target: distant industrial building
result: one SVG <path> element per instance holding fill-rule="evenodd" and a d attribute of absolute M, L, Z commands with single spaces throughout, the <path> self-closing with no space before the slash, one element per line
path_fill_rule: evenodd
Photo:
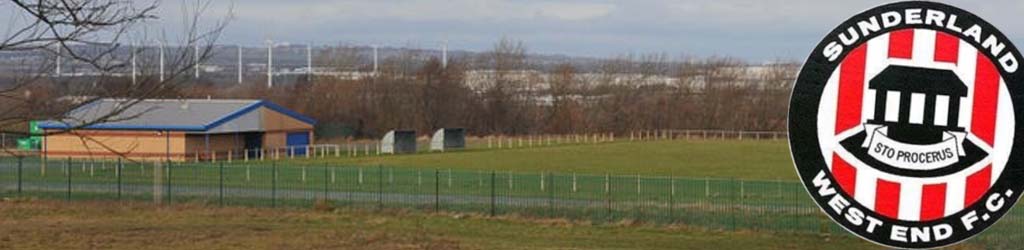
<path fill-rule="evenodd" d="M 307 146 L 313 141 L 315 120 L 268 101 L 258 100 L 177 99 L 159 100 L 144 100 L 131 104 L 134 100 L 112 99 L 100 99 L 84 105 L 69 112 L 64 120 L 43 122 L 38 125 L 49 135 L 44 137 L 41 152 L 45 158 L 115 158 L 124 157 L 136 160 L 159 161 L 182 161 L 196 159 L 205 160 L 217 157 L 223 159 L 227 157 L 259 157 L 263 150 L 287 148 L 289 154 L 306 155 Z M 95 124 L 83 124 L 80 122 L 93 121 L 111 114 L 111 118 Z"/>

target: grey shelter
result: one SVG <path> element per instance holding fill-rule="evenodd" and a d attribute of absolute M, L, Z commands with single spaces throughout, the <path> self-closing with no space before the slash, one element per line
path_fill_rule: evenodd
<path fill-rule="evenodd" d="M 417 151 L 416 132 L 412 130 L 391 130 L 381 139 L 381 152 L 384 153 L 397 154 L 414 153 Z"/>
<path fill-rule="evenodd" d="M 443 128 L 438 130 L 432 135 L 430 147 L 431 151 L 444 151 L 452 149 L 461 149 L 465 148 L 465 128 Z"/>

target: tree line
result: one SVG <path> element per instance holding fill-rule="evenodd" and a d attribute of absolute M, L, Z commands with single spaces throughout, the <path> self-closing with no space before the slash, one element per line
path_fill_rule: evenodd
<path fill-rule="evenodd" d="M 626 55 L 600 60 L 596 67 L 586 70 L 570 61 L 551 65 L 536 65 L 528 59 L 526 46 L 520 41 L 503 39 L 490 50 L 469 58 L 452 58 L 446 63 L 434 56 L 426 56 L 415 50 L 409 50 L 382 59 L 377 72 L 360 78 L 316 77 L 269 89 L 256 78 L 253 83 L 227 87 L 214 84 L 184 88 L 178 95 L 188 98 L 252 98 L 267 99 L 291 108 L 318 120 L 317 131 L 319 137 L 376 137 L 393 129 L 412 129 L 424 134 L 439 128 L 454 127 L 466 128 L 473 135 L 512 135 L 610 132 L 620 134 L 643 130 L 684 129 L 713 129 L 759 131 L 784 131 L 789 93 L 797 68 L 796 64 L 782 61 L 755 65 L 733 58 L 670 58 L 663 54 Z M 362 59 L 359 53 L 341 47 L 315 59 L 322 65 L 340 69 L 350 69 Z M 356 67 L 365 71 L 373 66 Z"/>

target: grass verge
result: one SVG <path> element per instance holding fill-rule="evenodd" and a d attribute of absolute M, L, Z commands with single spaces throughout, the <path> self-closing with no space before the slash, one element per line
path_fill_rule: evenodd
<path fill-rule="evenodd" d="M 798 234 L 775 234 L 760 232 L 725 232 L 701 230 L 682 227 L 660 227 L 624 222 L 611 225 L 597 225 L 561 220 L 541 220 L 512 217 L 487 218 L 475 215 L 453 214 L 432 214 L 402 211 L 371 212 L 364 210 L 336 209 L 328 205 L 320 205 L 314 210 L 291 210 L 229 207 L 221 208 L 190 204 L 168 206 L 134 203 L 81 202 L 69 203 L 45 201 L 8 200 L 0 203 L 0 249 L 313 249 L 787 249 L 819 249 L 825 246 L 832 249 L 866 249 L 874 246 L 853 237 L 832 237 Z"/>

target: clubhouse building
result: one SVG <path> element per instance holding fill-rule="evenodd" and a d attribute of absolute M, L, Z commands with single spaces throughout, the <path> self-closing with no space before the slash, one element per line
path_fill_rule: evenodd
<path fill-rule="evenodd" d="M 145 100 L 99 99 L 72 110 L 63 119 L 40 122 L 39 127 L 45 131 L 41 152 L 42 156 L 48 158 L 83 158 L 100 159 L 123 158 L 146 161 L 177 161 L 223 159 L 231 157 L 236 159 L 259 157 L 268 149 L 288 148 L 290 154 L 305 155 L 308 145 L 312 142 L 315 120 L 268 101 L 257 100 L 179 99 L 149 99 Z M 82 122 L 100 121 L 88 125 Z"/>

